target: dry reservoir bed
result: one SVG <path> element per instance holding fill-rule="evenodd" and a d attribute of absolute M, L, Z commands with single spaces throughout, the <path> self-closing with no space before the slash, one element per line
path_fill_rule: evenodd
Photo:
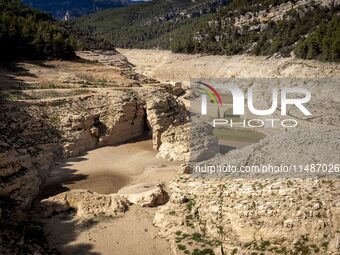
<path fill-rule="evenodd" d="M 67 190 L 85 189 L 102 194 L 108 194 L 115 193 L 121 188 L 129 185 L 152 182 L 161 182 L 167 185 L 174 177 L 178 170 L 178 163 L 156 158 L 157 151 L 152 150 L 152 141 L 147 139 L 131 141 L 125 144 L 100 148 L 90 151 L 84 155 L 61 162 L 53 168 L 40 198 L 45 198 Z M 157 238 L 157 230 L 152 223 L 157 208 L 143 208 L 139 206 L 130 206 L 128 211 L 121 218 L 99 217 L 86 221 L 82 221 L 74 216 L 72 212 L 63 213 L 44 219 L 45 229 L 50 245 L 58 250 L 63 254 L 137 254 L 171 254 L 170 244 L 166 240 Z"/>
<path fill-rule="evenodd" d="M 121 188 L 127 185 L 131 185 L 143 182 L 157 181 L 162 182 L 169 182 L 175 175 L 178 163 L 169 162 L 163 159 L 156 158 L 157 151 L 152 150 L 152 140 L 141 140 L 131 142 L 117 146 L 104 147 L 90 151 L 82 156 L 66 160 L 60 163 L 52 169 L 48 181 L 45 185 L 45 195 L 56 195 L 48 193 L 56 188 L 65 190 L 68 189 L 85 189 L 102 194 L 108 194 L 115 193 Z"/>

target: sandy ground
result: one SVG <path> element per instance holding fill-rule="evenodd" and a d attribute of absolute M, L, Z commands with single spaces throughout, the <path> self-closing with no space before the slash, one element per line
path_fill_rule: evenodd
<path fill-rule="evenodd" d="M 177 173 L 180 163 L 166 161 L 155 157 L 157 152 L 152 150 L 152 140 L 139 140 L 116 146 L 100 148 L 89 152 L 85 155 L 67 160 L 58 164 L 52 169 L 50 177 L 41 197 L 47 197 L 69 189 L 87 189 L 99 193 L 107 194 L 114 193 L 124 186 L 152 181 L 162 182 L 167 186 Z M 152 223 L 157 208 L 142 208 L 138 206 L 132 206 L 124 216 L 118 219 L 102 218 L 96 218 L 91 222 L 82 222 L 68 214 L 60 214 L 44 220 L 46 233 L 51 246 L 56 248 L 63 254 L 68 255 L 72 254 L 77 255 L 89 254 L 116 255 L 172 254 L 169 243 L 163 239 L 157 238 L 157 230 Z"/>
<path fill-rule="evenodd" d="M 48 61 L 31 61 L 19 62 L 12 66 L 7 68 L 0 66 L 0 89 L 68 89 L 85 88 L 113 88 L 129 86 L 136 82 L 124 76 L 122 76 L 120 67 L 105 65 L 101 63 L 91 62 L 83 60 L 75 61 L 65 61 L 52 60 Z"/>
<path fill-rule="evenodd" d="M 152 225 L 152 221 L 157 208 L 150 208 L 146 209 L 138 206 L 133 206 L 125 213 L 123 217 L 118 219 L 96 219 L 92 222 L 81 222 L 77 220 L 69 215 L 61 214 L 46 221 L 45 230 L 51 245 L 58 248 L 61 253 L 67 255 L 143 255 L 147 254 L 154 255 L 168 255 L 172 254 L 169 243 L 163 239 L 157 238 L 158 229 Z"/>
<path fill-rule="evenodd" d="M 165 161 L 165 160 L 156 158 L 157 151 L 152 150 L 152 140 L 142 140 L 140 141 L 134 141 L 117 146 L 105 147 L 90 151 L 80 157 L 68 159 L 52 168 L 50 174 L 45 192 L 49 193 L 50 190 L 69 189 L 87 189 L 94 192 L 105 194 L 115 193 L 124 186 L 131 185 L 143 182 L 156 181 L 168 183 L 175 175 L 178 170 L 178 163 Z M 45 196 L 52 194 L 44 194 Z"/>

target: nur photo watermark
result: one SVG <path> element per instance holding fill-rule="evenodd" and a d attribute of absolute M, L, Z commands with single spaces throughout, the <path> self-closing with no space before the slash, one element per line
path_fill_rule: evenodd
<path fill-rule="evenodd" d="M 322 102 L 317 92 L 322 93 L 322 88 L 338 86 L 338 80 L 320 79 L 202 79 L 191 80 L 190 111 L 191 125 L 190 156 L 191 168 L 194 175 L 212 177 L 226 176 L 231 177 L 302 177 L 306 178 L 319 177 L 339 177 L 339 155 L 337 158 L 336 152 L 329 153 L 330 162 L 320 160 L 313 156 L 304 155 L 304 148 L 312 153 L 323 155 L 325 150 L 319 152 L 323 146 L 318 147 L 322 138 L 322 133 L 318 129 L 338 127 L 334 125 L 324 125 L 322 118 L 328 117 L 328 122 L 332 123 L 332 116 L 322 115 L 325 109 L 321 110 Z M 299 142 L 299 137 L 305 139 Z"/>

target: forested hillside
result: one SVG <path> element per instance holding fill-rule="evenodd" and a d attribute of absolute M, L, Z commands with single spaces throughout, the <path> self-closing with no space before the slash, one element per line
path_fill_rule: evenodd
<path fill-rule="evenodd" d="M 68 58 L 74 56 L 74 50 L 75 42 L 71 39 L 66 31 L 59 26 L 57 24 L 49 15 L 23 5 L 20 0 L 0 0 L 0 62 L 5 61 L 26 58 L 32 59 L 51 58 Z"/>
<path fill-rule="evenodd" d="M 128 5 L 131 2 L 128 0 L 23 0 L 23 3 L 38 9 L 43 10 L 49 13 L 54 17 L 59 20 L 64 19 L 66 12 L 69 16 L 69 18 L 77 17 L 108 8 L 120 7 Z"/>
<path fill-rule="evenodd" d="M 189 35 L 187 29 L 194 30 L 209 21 L 219 8 L 227 3 L 227 0 L 170 0 L 166 1 L 162 0 L 153 0 L 155 1 L 133 5 L 123 8 L 105 10 L 75 20 L 74 25 L 89 36 L 94 36 L 98 38 L 103 38 L 111 42 L 118 47 L 130 47 L 145 48 L 154 47 L 169 48 L 171 43 L 171 39 L 183 36 L 187 37 Z"/>
<path fill-rule="evenodd" d="M 333 3 L 333 1 L 309 1 L 263 0 L 264 1 L 237 0 L 222 9 L 215 19 L 209 22 L 202 28 L 195 32 L 194 36 L 187 39 L 178 39 L 172 50 L 179 52 L 204 52 L 214 54 L 223 54 L 232 55 L 237 54 L 270 55 L 276 54 L 284 57 L 294 54 L 301 58 L 324 60 L 325 61 L 340 61 L 340 38 L 339 29 L 340 25 L 339 20 L 340 6 Z"/>
<path fill-rule="evenodd" d="M 285 56 L 295 55 L 300 58 L 315 59 L 326 61 L 339 61 L 340 57 L 339 13 L 340 13 L 339 1 L 333 0 L 308 0 L 304 1 L 292 0 L 250 0 L 208 1 L 172 0 L 166 1 L 156 0 L 152 2 L 113 10 L 107 10 L 76 20 L 74 25 L 90 37 L 102 38 L 107 40 L 117 47 L 140 48 L 151 48 L 155 47 L 174 50 L 174 52 L 220 54 L 232 55 L 236 54 L 271 55 Z"/>

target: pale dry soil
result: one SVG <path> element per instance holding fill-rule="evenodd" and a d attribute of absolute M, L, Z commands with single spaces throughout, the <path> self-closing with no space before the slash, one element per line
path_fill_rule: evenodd
<path fill-rule="evenodd" d="M 61 214 L 46 220 L 45 232 L 48 236 L 49 243 L 54 247 L 58 247 L 58 249 L 62 254 L 69 255 L 100 255 L 143 255 L 147 254 L 154 255 L 172 255 L 169 243 L 165 239 L 157 238 L 158 230 L 152 223 L 157 208 L 150 208 L 146 209 L 138 206 L 131 206 L 123 217 L 114 219 L 106 218 L 99 218 L 95 219 L 91 222 L 81 222 L 69 215 Z"/>
<path fill-rule="evenodd" d="M 152 140 L 137 140 L 116 146 L 110 146 L 97 149 L 88 152 L 84 155 L 79 157 L 68 159 L 58 164 L 52 168 L 46 186 L 54 189 L 58 186 L 64 189 L 85 189 L 102 194 L 108 194 L 115 193 L 121 188 L 127 185 L 131 185 L 146 182 L 161 182 L 168 183 L 174 177 L 178 167 L 178 162 L 169 162 L 162 159 L 156 158 L 157 151 L 152 150 Z"/>
<path fill-rule="evenodd" d="M 105 147 L 93 150 L 80 157 L 69 159 L 61 162 L 53 168 L 46 184 L 42 196 L 47 197 L 68 189 L 84 189 L 103 194 L 115 193 L 122 187 L 138 183 L 161 182 L 167 186 L 177 173 L 179 167 L 177 162 L 170 162 L 156 158 L 157 151 L 152 150 L 152 140 L 135 140 L 122 145 Z M 51 246 L 57 248 L 61 253 L 66 255 L 98 254 L 108 255 L 119 254 L 123 255 L 131 254 L 135 255 L 150 254 L 171 254 L 169 243 L 165 240 L 157 237 L 157 229 L 151 225 L 157 208 L 142 208 L 138 206 L 130 206 L 128 212 L 118 219 L 97 217 L 91 222 L 84 222 L 67 213 L 54 216 L 48 219 L 44 220 L 46 233 Z"/>
<path fill-rule="evenodd" d="M 332 63 L 324 63 L 316 61 L 304 60 L 289 58 L 272 58 L 257 56 L 248 56 L 244 55 L 232 56 L 226 56 L 175 54 L 169 51 L 157 50 L 127 49 L 117 49 L 120 53 L 127 57 L 128 61 L 135 66 L 135 71 L 163 82 L 173 81 L 184 83 L 187 87 L 190 83 L 190 79 L 199 78 L 271 78 L 275 77 L 286 78 L 290 77 L 297 78 L 321 78 L 340 77 L 340 65 Z"/>
<path fill-rule="evenodd" d="M 336 126 L 340 124 L 339 111 L 339 91 L 338 80 L 340 76 L 340 64 L 336 63 L 326 63 L 317 61 L 296 59 L 292 57 L 286 58 L 281 58 L 258 56 L 236 55 L 238 56 L 224 56 L 176 54 L 169 51 L 155 50 L 127 49 L 118 49 L 119 52 L 126 56 L 129 62 L 135 65 L 135 71 L 149 77 L 165 82 L 173 83 L 180 82 L 185 89 L 189 88 L 191 79 L 240 78 L 239 85 L 245 93 L 247 87 L 246 80 L 251 81 L 255 78 L 261 80 L 263 84 L 252 83 L 254 87 L 254 102 L 259 109 L 266 109 L 270 105 L 269 96 L 266 94 L 271 82 L 270 78 L 279 78 L 285 86 L 292 86 L 291 79 L 296 79 L 304 82 L 302 86 L 310 91 L 312 95 L 311 99 L 306 105 L 312 116 L 306 116 L 293 106 L 287 109 L 289 118 L 297 119 L 299 123 L 299 127 L 307 127 Z M 284 130 L 278 126 L 274 128 L 265 128 L 260 130 L 263 134 L 270 135 L 282 133 Z M 188 90 L 186 95 L 179 97 L 187 107 L 191 105 L 190 98 L 190 91 Z M 278 108 L 271 117 L 275 119 L 281 115 Z M 247 114 L 249 118 L 255 116 Z M 244 85 L 242 81 L 246 81 Z"/>

